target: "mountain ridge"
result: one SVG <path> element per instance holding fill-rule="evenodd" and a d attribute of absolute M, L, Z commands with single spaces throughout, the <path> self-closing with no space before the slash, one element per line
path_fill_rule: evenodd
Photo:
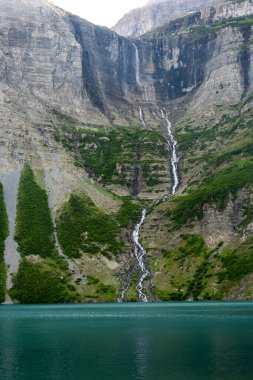
<path fill-rule="evenodd" d="M 221 0 L 199 0 L 192 2 L 192 0 L 179 0 L 175 1 L 169 0 L 156 1 L 147 2 L 147 5 L 133 10 L 122 17 L 112 29 L 122 36 L 129 37 L 138 37 L 150 31 L 162 26 L 175 19 L 200 10 L 202 8 L 222 2 Z"/>

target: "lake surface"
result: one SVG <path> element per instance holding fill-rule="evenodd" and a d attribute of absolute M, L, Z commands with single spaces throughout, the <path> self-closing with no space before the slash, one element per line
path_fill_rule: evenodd
<path fill-rule="evenodd" d="M 77 305 L 0 305 L 0 380 L 6 380 L 104 380 L 129 380 L 133 379 L 164 380 L 241 380 L 253 379 L 253 302 L 224 302 L 220 303 L 164 303 L 142 304 L 99 304 Z"/>

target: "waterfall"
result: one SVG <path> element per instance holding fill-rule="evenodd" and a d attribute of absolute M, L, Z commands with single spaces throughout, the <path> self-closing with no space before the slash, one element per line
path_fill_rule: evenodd
<path fill-rule="evenodd" d="M 173 185 L 171 193 L 166 196 L 165 199 L 174 195 L 179 185 L 178 165 L 178 163 L 179 159 L 177 155 L 177 142 L 174 137 L 172 133 L 171 124 L 167 116 L 164 112 L 165 111 L 161 110 L 161 114 L 163 119 L 166 121 L 167 127 L 168 138 L 168 142 L 171 147 L 172 153 L 170 163 L 171 161 L 171 166 L 173 177 Z"/>
<path fill-rule="evenodd" d="M 140 229 L 142 225 L 146 218 L 147 212 L 145 208 L 142 212 L 141 220 L 139 224 L 136 225 L 134 230 L 133 233 L 133 238 L 135 246 L 134 247 L 134 255 L 137 259 L 140 270 L 141 275 L 140 276 L 139 281 L 136 287 L 139 296 L 139 300 L 143 302 L 148 302 L 148 301 L 147 297 L 143 291 L 143 283 L 146 277 L 148 276 L 149 272 L 145 265 L 145 259 L 147 255 L 146 251 L 140 243 L 139 241 L 139 237 Z"/>
<path fill-rule="evenodd" d="M 134 244 L 134 248 L 132 253 L 130 259 L 135 258 L 135 264 L 127 268 L 128 262 L 126 266 L 127 267 L 122 270 L 126 269 L 127 274 L 126 279 L 122 281 L 122 288 L 120 296 L 117 302 L 123 302 L 125 295 L 126 291 L 131 284 L 131 280 L 134 273 L 138 270 L 140 274 L 139 277 L 138 282 L 136 286 L 137 294 L 138 292 L 139 301 L 144 302 L 148 302 L 148 299 L 146 295 L 143 290 L 144 284 L 143 286 L 144 281 L 149 274 L 149 271 L 146 266 L 145 261 L 147 254 L 145 250 L 139 241 L 140 237 L 140 229 L 146 218 L 147 213 L 146 209 L 143 209 L 140 222 L 136 225 L 132 234 Z M 122 273 L 120 273 L 120 277 L 122 280 Z"/>
<path fill-rule="evenodd" d="M 139 109 L 139 116 L 141 123 L 143 127 L 148 129 L 148 128 L 144 120 L 142 108 L 140 106 Z"/>
<path fill-rule="evenodd" d="M 139 54 L 137 46 L 136 46 L 134 42 L 133 44 L 135 51 L 135 70 L 136 82 L 139 87 L 140 84 L 140 65 Z"/>
<path fill-rule="evenodd" d="M 140 274 L 136 288 L 138 293 L 139 301 L 144 302 L 148 302 L 148 298 L 143 290 L 144 286 L 144 282 L 146 278 L 150 273 L 146 265 L 146 259 L 147 255 L 146 251 L 140 242 L 140 229 L 146 218 L 147 214 L 147 210 L 143 209 L 140 222 L 135 226 L 132 235 L 134 246 L 133 251 L 128 262 L 124 266 L 119 274 L 119 278 L 121 279 L 122 283 L 122 288 L 120 297 L 117 302 L 123 302 L 125 294 L 131 283 L 132 278 L 135 273 L 138 269 Z M 177 142 L 173 135 L 171 123 L 168 118 L 166 111 L 157 109 L 161 114 L 162 118 L 166 121 L 167 133 L 167 141 L 171 149 L 172 155 L 171 153 L 170 165 L 172 173 L 173 178 L 172 179 L 173 184 L 171 192 L 162 199 L 157 201 L 156 204 L 162 202 L 162 201 L 171 197 L 175 194 L 179 185 L 179 180 L 178 165 L 179 159 L 177 153 Z M 147 129 L 143 116 L 143 112 L 141 106 L 139 109 L 139 114 L 140 120 L 143 126 Z M 134 264 L 130 264 L 133 258 L 135 258 Z"/>

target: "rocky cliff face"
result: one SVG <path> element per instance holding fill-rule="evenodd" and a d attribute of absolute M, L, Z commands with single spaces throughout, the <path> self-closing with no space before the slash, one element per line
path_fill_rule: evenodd
<path fill-rule="evenodd" d="M 219 0 L 199 0 L 195 1 L 191 0 L 166 0 L 163 1 L 155 0 L 153 1 L 149 1 L 145 7 L 134 9 L 123 17 L 112 29 L 120 35 L 128 37 L 138 37 L 150 31 L 166 24 L 172 20 L 182 17 L 190 13 L 195 12 L 206 6 L 222 2 Z"/>
<path fill-rule="evenodd" d="M 250 39 L 250 25 L 229 31 L 228 24 L 214 25 L 221 17 L 224 19 L 253 13 L 253 5 L 249 1 L 217 7 L 200 12 L 181 20 L 173 22 L 161 30 L 146 36 L 135 42 L 119 36 L 108 29 L 95 26 L 76 17 L 63 12 L 43 1 L 30 2 L 26 0 L 18 3 L 14 0 L 7 3 L 1 2 L 1 74 L 2 82 L 10 87 L 19 88 L 22 93 L 29 92 L 33 98 L 39 99 L 46 105 L 89 120 L 92 114 L 92 108 L 108 116 L 113 109 L 122 107 L 124 103 L 168 101 L 185 95 L 202 85 L 211 74 L 213 67 L 211 63 L 218 51 L 221 38 L 244 44 Z M 249 65 L 247 66 L 248 49 L 234 54 L 241 64 L 238 68 L 243 74 L 244 87 L 250 85 Z"/>
<path fill-rule="evenodd" d="M 149 214 L 141 229 L 141 238 L 148 251 L 149 259 L 154 275 L 153 299 L 173 299 L 246 298 L 252 296 L 252 206 L 252 87 L 253 83 L 252 46 L 253 5 L 251 1 L 227 2 L 223 5 L 209 7 L 168 24 L 135 40 L 122 37 L 108 29 L 96 26 L 54 7 L 44 0 L 1 0 L 0 5 L 0 144 L 1 162 L 0 175 L 11 228 L 5 251 L 8 290 L 14 299 L 24 302 L 23 290 L 27 287 L 25 272 L 36 270 L 39 276 L 50 268 L 58 276 L 54 281 L 64 282 L 61 295 L 64 300 L 116 300 L 119 289 L 118 277 L 132 242 L 131 233 L 134 224 L 138 222 L 143 204 L 149 209 Z M 17 193 L 21 174 L 23 197 L 29 197 L 31 186 L 39 198 L 32 201 L 51 210 L 51 222 L 34 217 L 35 225 L 39 219 L 47 238 L 56 248 L 42 256 L 32 250 L 17 247 L 14 227 L 16 214 L 11 205 Z M 166 199 L 173 184 L 173 169 L 170 162 L 171 149 L 166 131 L 168 126 L 164 114 L 172 123 L 172 132 L 178 143 L 177 147 L 180 160 L 180 187 L 176 198 Z M 18 205 L 19 225 L 25 226 L 28 220 L 24 206 Z M 133 282 L 127 294 L 127 299 L 136 299 Z M 0 251 L 1 274 L 4 258 Z M 17 270 L 19 276 L 11 277 Z M 243 256 L 248 264 L 243 265 Z"/>
<path fill-rule="evenodd" d="M 97 27 L 77 17 L 70 15 L 59 9 L 50 5 L 47 1 L 12 0 L 8 2 L 2 1 L 0 5 L 1 32 L 0 71 L 0 77 L 2 82 L 19 89 L 23 92 L 28 91 L 32 95 L 51 107 L 57 109 L 61 108 L 65 112 L 75 114 L 87 119 L 89 118 L 89 109 L 96 107 L 105 114 L 106 109 L 123 102 L 125 97 L 135 94 L 137 83 L 135 66 L 136 62 L 136 48 L 132 42 L 120 37 L 108 29 Z"/>
<path fill-rule="evenodd" d="M 81 62 L 80 57 L 81 53 L 80 46 L 73 37 L 73 33 L 70 25 L 67 21 L 64 12 L 54 8 L 44 1 L 35 1 L 23 0 L 19 2 L 12 0 L 8 2 L 4 1 L 0 2 L 1 18 L 1 72 L 0 70 L 1 81 L 13 87 L 30 91 L 33 96 L 40 99 L 44 102 L 56 107 L 60 104 L 65 107 L 69 112 L 71 108 L 75 108 L 81 112 L 81 105 L 84 101 L 88 102 L 88 96 L 81 90 L 82 77 Z"/>

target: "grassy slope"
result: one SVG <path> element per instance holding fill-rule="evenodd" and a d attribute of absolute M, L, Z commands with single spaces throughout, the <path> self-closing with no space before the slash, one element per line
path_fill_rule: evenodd
<path fill-rule="evenodd" d="M 134 128 L 129 129 L 121 127 L 110 130 L 91 130 L 83 128 L 76 130 L 73 126 L 69 129 L 64 129 L 55 133 L 55 138 L 63 143 L 63 146 L 74 153 L 76 160 L 76 165 L 86 168 L 94 179 L 105 185 L 120 186 L 131 189 L 134 173 L 134 167 L 137 156 L 140 169 L 140 174 L 142 179 L 144 190 L 148 192 L 162 192 L 168 181 L 167 168 L 167 143 L 162 133 L 154 130 Z"/>
<path fill-rule="evenodd" d="M 144 231 L 143 237 L 151 253 L 157 245 L 155 258 L 151 258 L 155 273 L 154 282 L 157 296 L 161 299 L 186 299 L 191 296 L 196 299 L 248 298 L 252 297 L 253 283 L 251 276 L 253 259 L 252 233 L 245 232 L 253 219 L 252 191 L 253 179 L 253 134 L 252 130 L 253 120 L 253 111 L 250 105 L 253 96 L 249 95 L 242 102 L 235 106 L 220 110 L 220 122 L 214 124 L 211 120 L 195 121 L 193 116 L 189 119 L 183 118 L 179 124 L 176 132 L 179 150 L 182 156 L 181 163 L 181 168 L 185 186 L 183 193 L 154 210 L 154 215 L 149 223 L 149 230 Z M 215 206 L 218 212 L 224 212 L 229 200 L 236 200 L 239 191 L 243 191 L 244 197 L 239 213 L 239 219 L 236 225 L 231 244 L 226 247 L 220 246 L 213 252 L 205 248 L 203 252 L 196 256 L 198 249 L 180 260 L 180 251 L 185 244 L 184 238 L 185 234 L 191 234 L 192 228 L 200 223 L 204 215 L 206 205 Z M 172 235 L 178 236 L 178 245 L 168 252 Z M 155 237 L 155 231 L 160 231 L 161 225 L 164 232 L 159 234 L 159 243 Z M 240 243 L 240 238 L 244 235 L 244 243 Z M 207 237 L 199 235 L 200 240 Z M 154 235 L 154 240 L 148 237 Z"/>

